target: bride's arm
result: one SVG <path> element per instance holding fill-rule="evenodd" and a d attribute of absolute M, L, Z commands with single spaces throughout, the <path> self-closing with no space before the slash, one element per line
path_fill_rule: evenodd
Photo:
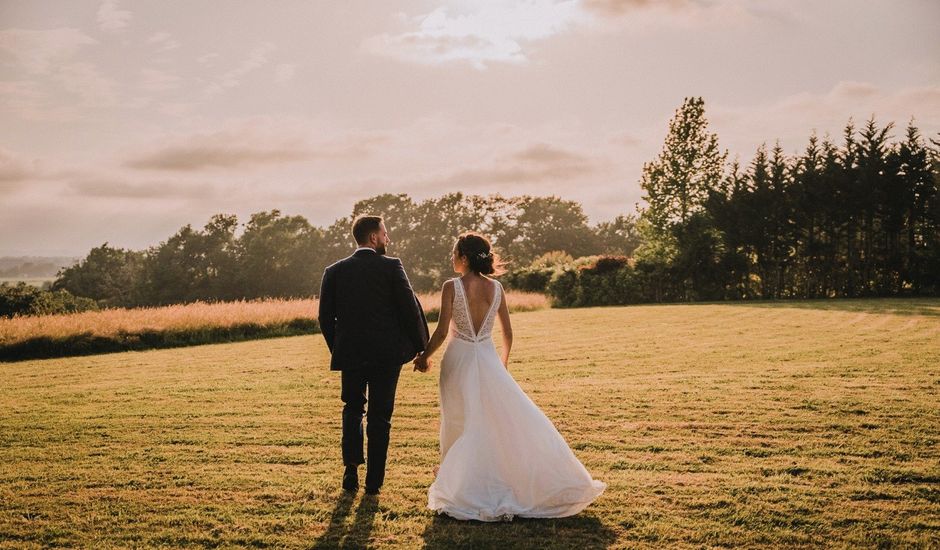
<path fill-rule="evenodd" d="M 454 294 L 453 280 L 449 280 L 444 282 L 441 293 L 441 302 L 438 323 L 434 332 L 430 338 L 426 349 L 421 356 L 425 359 L 429 358 L 441 345 L 446 338 L 448 332 L 451 319 Z"/>
<path fill-rule="evenodd" d="M 498 311 L 498 316 L 502 330 L 503 349 L 502 358 L 504 366 L 508 369 L 509 354 L 512 346 L 513 336 L 508 306 L 504 291 L 500 293 L 501 302 Z"/>

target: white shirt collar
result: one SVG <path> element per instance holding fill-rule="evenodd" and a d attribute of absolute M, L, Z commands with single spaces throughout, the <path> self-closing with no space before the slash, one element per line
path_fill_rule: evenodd
<path fill-rule="evenodd" d="M 368 250 L 374 252 L 376 251 L 372 248 L 368 247 L 364 247 L 360 246 L 353 252 L 355 253 L 361 250 Z"/>

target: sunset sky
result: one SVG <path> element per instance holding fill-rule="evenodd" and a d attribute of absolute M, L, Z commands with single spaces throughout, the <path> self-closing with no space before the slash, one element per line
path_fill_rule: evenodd
<path fill-rule="evenodd" d="M 504 2 L 356 1 L 293 2 L 0 0 L 0 255 L 83 255 L 102 243 L 140 249 L 164 240 L 186 223 L 201 228 L 213 213 L 235 213 L 243 223 L 254 212 L 277 208 L 324 226 L 350 212 L 354 201 L 384 192 L 407 193 L 418 200 L 450 192 L 555 195 L 581 202 L 593 223 L 636 210 L 642 165 L 659 153 L 669 120 L 685 96 L 701 96 L 722 148 L 748 162 L 757 146 L 779 139 L 787 154 L 801 151 L 812 131 L 839 140 L 847 119 L 893 121 L 898 139 L 911 117 L 927 136 L 940 132 L 940 6 L 937 0 L 846 1 L 614 0 Z"/>

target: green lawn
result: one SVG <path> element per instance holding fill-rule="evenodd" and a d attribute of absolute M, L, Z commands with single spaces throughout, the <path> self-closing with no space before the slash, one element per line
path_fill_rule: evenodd
<path fill-rule="evenodd" d="M 696 547 L 747 546 L 940 547 L 940 300 L 847 300 L 760 304 L 661 305 L 540 311 L 513 314 L 516 342 L 510 368 L 519 383 L 554 422 L 591 473 L 610 487 L 579 516 L 555 520 L 518 520 L 503 524 L 464 523 L 432 515 L 426 508 L 427 490 L 438 455 L 437 364 L 430 375 L 403 370 L 393 422 L 388 479 L 379 499 L 341 497 L 339 375 L 327 369 L 328 353 L 319 335 L 171 349 L 0 364 L 0 547 L 65 546 L 164 546 L 517 548 Z"/>

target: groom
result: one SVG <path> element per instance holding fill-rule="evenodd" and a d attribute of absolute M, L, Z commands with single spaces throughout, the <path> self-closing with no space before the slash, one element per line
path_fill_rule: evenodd
<path fill-rule="evenodd" d="M 403 364 L 411 361 L 427 347 L 429 332 L 424 313 L 399 259 L 385 256 L 386 246 L 391 243 L 382 217 L 365 215 L 357 217 L 351 230 L 359 247 L 352 255 L 327 267 L 323 273 L 319 301 L 319 321 L 322 333 L 331 352 L 331 370 L 341 370 L 341 398 L 344 403 L 342 415 L 342 455 L 345 468 L 342 485 L 346 491 L 358 491 L 358 464 L 364 464 L 362 420 L 366 416 L 368 443 L 368 457 L 365 487 L 366 494 L 377 494 L 384 480 L 391 421 L 398 378 Z M 368 400 L 368 414 L 364 409 Z"/>

